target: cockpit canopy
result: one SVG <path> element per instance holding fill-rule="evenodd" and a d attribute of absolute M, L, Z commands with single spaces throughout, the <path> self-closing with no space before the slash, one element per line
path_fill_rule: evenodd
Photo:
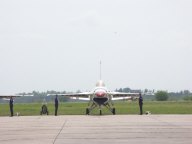
<path fill-rule="evenodd" d="M 103 81 L 101 80 L 100 80 L 96 83 L 96 87 L 105 87 L 105 85 Z"/>

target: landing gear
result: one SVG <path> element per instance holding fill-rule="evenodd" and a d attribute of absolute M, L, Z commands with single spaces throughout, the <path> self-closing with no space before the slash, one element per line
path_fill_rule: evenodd
<path fill-rule="evenodd" d="M 116 113 L 115 108 L 113 108 L 112 111 L 113 115 L 117 114 Z"/>
<path fill-rule="evenodd" d="M 109 102 L 102 104 L 99 103 L 99 104 L 95 102 L 93 102 L 90 106 L 90 102 L 88 106 L 88 108 L 87 106 L 85 113 L 86 111 L 86 115 L 89 115 L 92 111 L 93 110 L 97 107 L 99 108 L 99 115 L 102 115 L 102 106 L 106 107 L 114 116 L 116 114 L 116 110 L 113 106 L 113 103 L 109 103 Z"/>
<path fill-rule="evenodd" d="M 102 115 L 102 110 L 100 108 L 99 112 L 100 110 L 100 115 Z"/>
<path fill-rule="evenodd" d="M 90 112 L 88 108 L 86 108 L 86 115 L 89 115 Z"/>

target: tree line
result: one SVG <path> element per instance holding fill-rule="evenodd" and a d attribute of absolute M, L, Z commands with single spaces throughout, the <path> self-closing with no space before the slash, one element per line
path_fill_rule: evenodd
<path fill-rule="evenodd" d="M 115 90 L 115 91 L 120 92 L 132 92 L 139 93 L 139 92 L 143 93 L 143 96 L 144 100 L 153 101 L 153 100 L 162 101 L 166 101 L 168 100 L 175 101 L 179 100 L 192 101 L 192 94 L 189 90 L 185 90 L 178 92 L 169 92 L 161 90 L 160 91 L 150 90 L 147 89 L 143 90 L 137 89 L 139 90 L 133 90 L 127 87 L 125 88 L 120 88 Z M 22 103 L 40 103 L 44 101 L 49 102 L 54 102 L 54 96 L 46 96 L 49 94 L 60 94 L 71 93 L 73 92 L 61 91 L 50 90 L 45 92 L 33 91 L 30 93 L 23 92 L 18 94 L 26 95 L 29 94 L 35 95 L 32 97 L 24 97 L 16 98 L 15 102 Z M 59 99 L 60 102 L 65 102 L 74 101 L 67 97 L 60 96 Z M 0 103 L 6 103 L 6 101 L 0 99 Z M 78 92 L 82 92 L 79 90 L 75 91 Z"/>
<path fill-rule="evenodd" d="M 159 90 L 155 92 L 154 88 L 153 90 L 146 89 L 142 90 L 138 89 L 140 90 L 133 90 L 127 87 L 128 88 L 120 88 L 115 90 L 118 92 L 141 92 L 143 94 L 144 98 L 144 99 L 151 100 L 163 101 L 172 100 L 179 100 L 192 101 L 192 94 L 189 90 L 185 90 L 177 92 L 168 92 L 164 90 Z"/>

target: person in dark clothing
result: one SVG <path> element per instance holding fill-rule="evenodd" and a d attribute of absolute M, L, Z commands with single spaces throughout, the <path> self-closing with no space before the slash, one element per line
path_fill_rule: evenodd
<path fill-rule="evenodd" d="M 56 94 L 55 101 L 55 116 L 57 116 L 57 112 L 59 103 L 58 100 L 58 96 Z"/>
<path fill-rule="evenodd" d="M 13 99 L 14 98 L 10 97 L 9 106 L 10 106 L 11 118 L 13 115 Z"/>
<path fill-rule="evenodd" d="M 143 113 L 143 108 L 142 110 L 143 103 L 143 99 L 141 95 L 141 92 L 139 95 L 139 102 L 140 114 L 141 116 Z"/>

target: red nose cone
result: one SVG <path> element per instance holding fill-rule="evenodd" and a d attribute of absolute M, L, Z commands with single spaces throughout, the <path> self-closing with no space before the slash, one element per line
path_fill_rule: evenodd
<path fill-rule="evenodd" d="M 96 96 L 99 97 L 104 97 L 106 93 L 104 92 L 96 92 Z"/>

